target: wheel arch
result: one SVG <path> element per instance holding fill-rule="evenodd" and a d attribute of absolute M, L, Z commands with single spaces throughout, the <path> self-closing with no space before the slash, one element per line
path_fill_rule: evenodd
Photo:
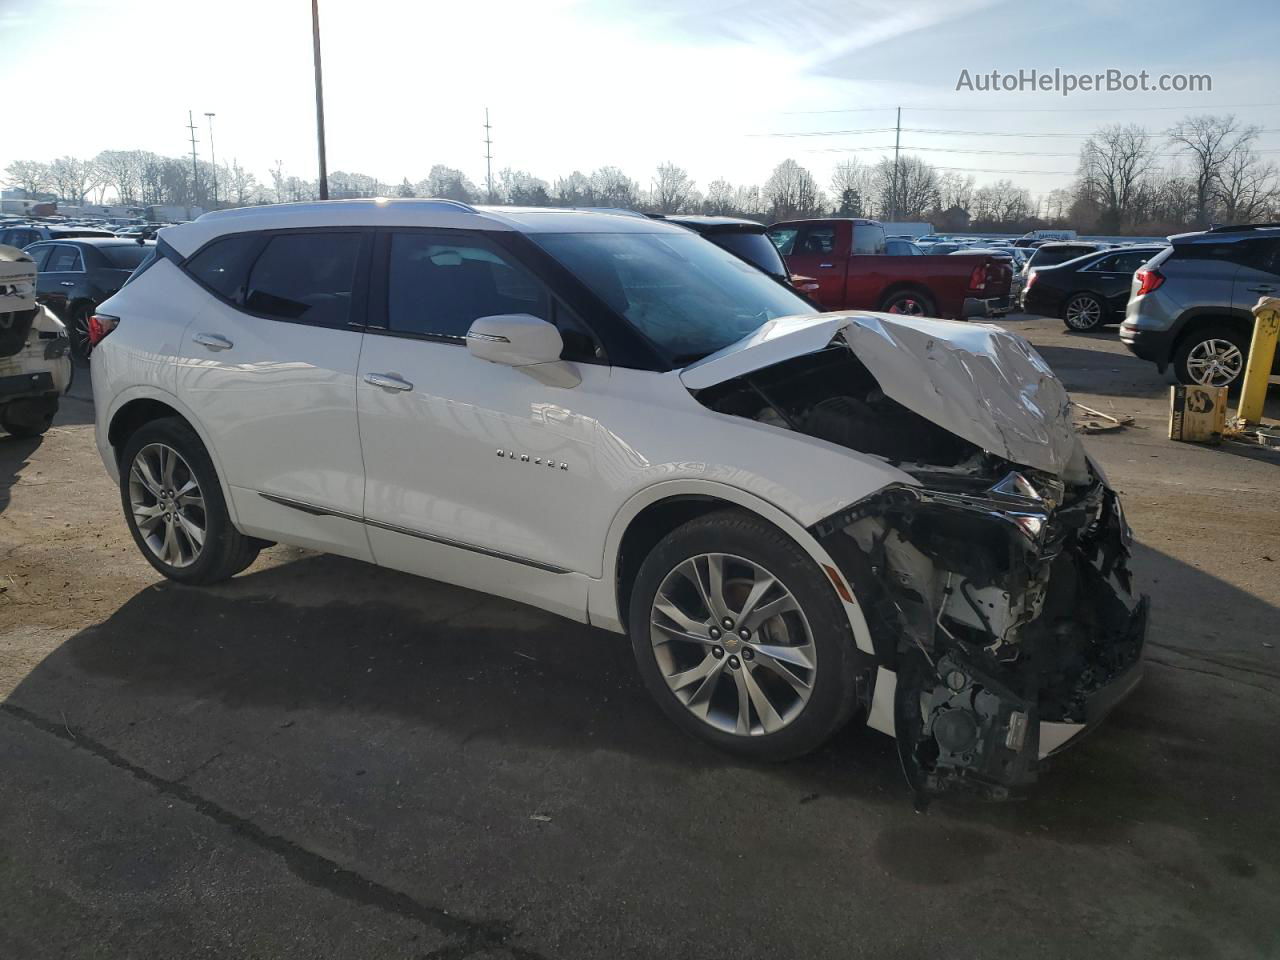
<path fill-rule="evenodd" d="M 888 306 L 887 301 L 902 294 L 911 293 L 918 295 L 933 307 L 936 312 L 938 306 L 937 297 L 929 288 L 916 281 L 897 281 L 886 287 L 879 295 L 877 310 Z"/>
<path fill-rule="evenodd" d="M 870 631 L 855 594 L 834 560 L 802 524 L 774 505 L 741 489 L 710 481 L 691 479 L 663 481 L 633 495 L 616 514 L 606 537 L 602 580 L 590 592 L 588 613 L 591 624 L 619 632 L 626 632 L 626 618 L 634 576 L 647 553 L 672 530 L 695 517 L 720 509 L 739 509 L 767 522 L 796 542 L 827 574 L 831 587 L 845 612 L 859 649 L 866 653 L 873 653 Z"/>
<path fill-rule="evenodd" d="M 1171 359 L 1176 355 L 1183 343 L 1207 326 L 1215 324 L 1221 324 L 1235 328 L 1248 339 L 1252 335 L 1254 319 L 1251 313 L 1233 309 L 1215 308 L 1186 313 L 1171 343 L 1168 355 Z"/>
<path fill-rule="evenodd" d="M 143 388 L 118 397 L 106 419 L 106 438 L 119 474 L 120 458 L 129 437 L 144 425 L 159 419 L 175 417 L 183 421 L 196 433 L 214 465 L 227 509 L 233 524 L 238 527 L 239 523 L 233 499 L 217 452 L 199 419 L 177 397 L 154 388 Z"/>

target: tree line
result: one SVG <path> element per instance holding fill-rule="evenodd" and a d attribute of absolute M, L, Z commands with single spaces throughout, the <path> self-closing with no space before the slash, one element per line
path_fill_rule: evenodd
<path fill-rule="evenodd" d="M 973 176 L 939 168 L 911 153 L 866 163 L 852 157 L 838 162 L 826 187 L 794 158 L 781 161 L 762 185 L 732 183 L 720 177 L 700 188 L 685 168 L 670 162 L 660 164 L 644 185 L 614 165 L 547 180 L 523 170 L 501 169 L 490 184 L 477 184 L 460 169 L 436 164 L 422 180 L 388 183 L 366 174 L 335 171 L 327 177 L 331 199 L 384 196 L 449 198 L 468 202 L 536 206 L 609 206 L 662 214 L 685 213 L 739 216 L 766 221 L 825 215 L 874 217 L 886 221 L 928 221 L 942 231 L 1021 230 L 1057 226 L 1107 234 L 1158 234 L 1219 223 L 1275 219 L 1280 213 L 1280 178 L 1274 164 L 1263 160 L 1255 146 L 1261 130 L 1228 116 L 1192 116 L 1157 134 L 1135 124 L 1103 126 L 1083 143 L 1073 184 L 1037 198 L 1007 178 L 979 186 Z M 49 194 L 72 205 L 103 204 L 109 196 L 117 204 L 225 207 L 317 199 L 318 182 L 287 173 L 278 161 L 263 182 L 236 162 L 217 165 L 142 151 L 107 150 L 88 161 L 66 156 L 49 162 L 17 161 L 6 167 L 7 181 L 33 197 Z"/>

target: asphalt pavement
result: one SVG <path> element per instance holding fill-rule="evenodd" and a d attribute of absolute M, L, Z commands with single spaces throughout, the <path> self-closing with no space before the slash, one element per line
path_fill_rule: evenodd
<path fill-rule="evenodd" d="M 1196 447 L 1166 440 L 1169 381 L 1127 353 L 1114 334 L 1068 335 L 1057 321 L 1012 317 L 1006 324 L 1030 337 L 1080 401 L 1135 423 L 1085 437 L 1121 494 L 1139 542 L 1135 566 L 1154 609 L 1145 682 L 1102 728 L 1054 762 L 1028 799 L 1000 805 L 947 799 L 915 812 L 890 739 L 854 724 L 817 754 L 785 765 L 746 765 L 679 734 L 645 696 L 625 639 L 480 594 L 293 548 L 273 547 L 245 574 L 215 588 L 187 589 L 159 580 L 127 538 L 117 493 L 97 462 L 85 376 L 44 440 L 0 442 L 0 957 L 615 958 L 1010 958 L 1252 958 L 1280 956 L 1280 722 L 1280 511 L 1280 457 L 1238 446 Z"/>

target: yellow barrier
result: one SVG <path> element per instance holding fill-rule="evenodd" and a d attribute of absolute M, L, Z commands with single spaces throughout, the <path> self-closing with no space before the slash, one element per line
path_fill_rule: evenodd
<path fill-rule="evenodd" d="M 1252 310 L 1256 319 L 1245 373 L 1242 386 L 1237 418 L 1238 422 L 1256 424 L 1262 420 L 1268 384 L 1275 356 L 1278 335 L 1280 331 L 1280 298 L 1262 296 Z"/>

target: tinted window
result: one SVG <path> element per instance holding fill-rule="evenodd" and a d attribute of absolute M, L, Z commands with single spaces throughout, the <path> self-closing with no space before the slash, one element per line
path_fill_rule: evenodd
<path fill-rule="evenodd" d="M 1242 241 L 1235 245 L 1242 250 L 1236 260 L 1258 270 L 1280 275 L 1280 238 L 1258 238 Z"/>
<path fill-rule="evenodd" d="M 1144 251 L 1129 251 L 1112 255 L 1105 257 L 1095 265 L 1094 269 L 1102 271 L 1121 273 L 1134 273 L 1158 251 L 1142 250 Z"/>
<path fill-rule="evenodd" d="M 773 276 L 785 278 L 788 274 L 777 248 L 764 234 L 751 231 L 728 231 L 709 234 L 709 240 Z"/>
<path fill-rule="evenodd" d="M 1032 258 L 1031 265 L 1035 267 L 1053 266 L 1096 251 L 1096 247 L 1084 246 L 1046 247 L 1038 248 Z"/>
<path fill-rule="evenodd" d="M 405 233 L 391 237 L 388 271 L 388 327 L 394 331 L 462 339 L 478 317 L 522 313 L 550 320 L 549 297 L 541 282 L 507 255 L 476 238 L 455 239 L 446 235 Z"/>
<path fill-rule="evenodd" d="M 783 316 L 812 315 L 818 312 L 807 301 L 730 253 L 694 235 L 640 233 L 532 234 L 531 238 L 552 255 L 613 310 L 667 353 L 671 363 L 682 366 L 741 339 L 768 321 Z"/>
<path fill-rule="evenodd" d="M 50 245 L 33 245 L 30 249 L 26 251 L 33 259 L 36 265 L 38 271 L 45 271 L 47 261 L 54 248 Z"/>
<path fill-rule="evenodd" d="M 854 224 L 853 229 L 853 254 L 858 255 L 879 255 L 885 253 L 886 243 L 883 227 L 877 224 Z"/>
<path fill-rule="evenodd" d="M 901 239 L 891 239 L 886 241 L 886 254 L 894 256 L 915 256 L 923 254 L 921 250 L 915 243 L 910 241 Z"/>
<path fill-rule="evenodd" d="M 795 242 L 800 230 L 794 227 L 779 227 L 768 230 L 767 235 L 781 256 L 790 256 L 794 251 Z"/>
<path fill-rule="evenodd" d="M 835 245 L 835 227 L 830 225 L 825 227 L 810 227 L 803 230 L 795 253 L 803 255 L 827 255 L 833 252 Z"/>
<path fill-rule="evenodd" d="M 108 246 L 102 246 L 98 248 L 107 261 L 109 266 L 116 269 L 124 269 L 133 270 L 147 258 L 154 248 L 140 244 L 129 244 L 131 245 Z"/>
<path fill-rule="evenodd" d="M 244 280 L 252 257 L 260 242 L 257 235 L 237 234 L 214 241 L 205 247 L 184 264 L 184 269 L 193 277 L 210 289 L 228 299 L 238 300 L 244 288 Z"/>
<path fill-rule="evenodd" d="M 66 245 L 58 245 L 48 260 L 46 270 L 50 272 L 58 272 L 79 271 L 83 270 L 80 252 L 77 248 Z"/>
<path fill-rule="evenodd" d="M 270 238 L 250 271 L 244 300 L 246 309 L 278 319 L 303 321 L 318 326 L 345 327 L 351 318 L 352 292 L 361 239 L 360 234 L 318 233 L 280 235 Z"/>

